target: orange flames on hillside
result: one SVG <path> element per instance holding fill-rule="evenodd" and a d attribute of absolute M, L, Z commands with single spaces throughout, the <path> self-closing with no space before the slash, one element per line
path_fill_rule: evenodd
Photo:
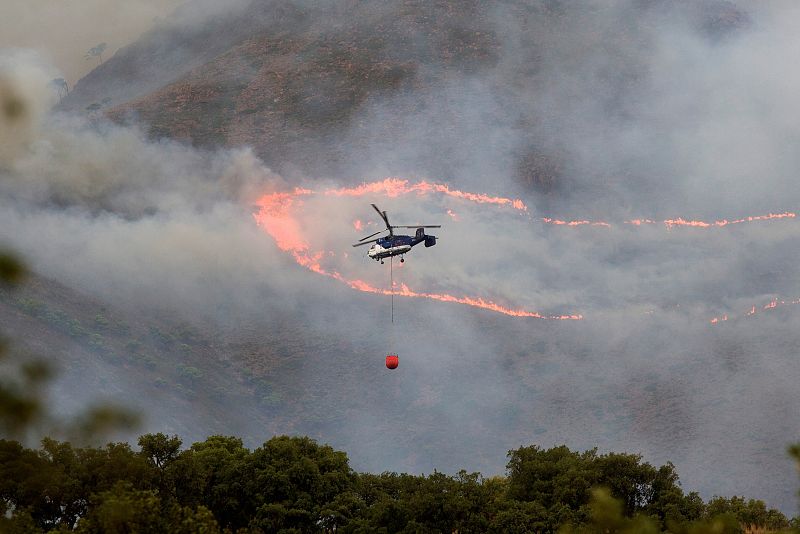
<path fill-rule="evenodd" d="M 611 224 L 604 222 L 600 221 L 578 220 L 574 220 L 570 221 L 554 219 L 545 217 L 541 219 L 544 223 L 553 225 L 574 227 L 579 226 L 592 226 L 611 227 Z"/>
<path fill-rule="evenodd" d="M 635 226 L 654 225 L 663 225 L 668 229 L 672 229 L 677 227 L 706 228 L 718 228 L 745 223 L 781 219 L 793 219 L 797 217 L 797 214 L 793 212 L 784 212 L 782 213 L 771 213 L 764 215 L 752 216 L 731 220 L 724 219 L 709 222 L 700 220 L 689 220 L 679 217 L 674 219 L 656 220 L 643 218 L 639 219 L 626 220 L 622 223 Z M 571 227 L 586 226 L 595 226 L 611 228 L 613 224 L 603 221 L 577 220 L 562 220 L 544 217 L 540 220 L 546 224 Z"/>
<path fill-rule="evenodd" d="M 676 227 L 683 227 L 706 228 L 722 227 L 751 222 L 790 218 L 796 218 L 796 213 L 792 212 L 784 212 L 775 214 L 771 213 L 766 215 L 750 216 L 733 220 L 729 220 L 725 219 L 709 222 L 698 220 L 686 220 L 682 218 L 673 219 L 669 219 L 661 221 L 655 221 L 647 219 L 637 219 L 625 222 L 631 224 L 638 226 L 645 224 L 663 224 L 669 229 Z"/>
<path fill-rule="evenodd" d="M 745 313 L 745 317 L 749 317 L 755 315 L 760 311 L 762 312 L 771 310 L 780 307 L 796 305 L 800 304 L 800 299 L 790 300 L 788 301 L 774 298 L 769 302 L 761 306 L 760 308 L 754 305 Z M 717 324 L 728 320 L 730 317 L 726 314 L 719 317 L 715 317 L 710 320 L 710 324 Z"/>
<path fill-rule="evenodd" d="M 322 192 L 326 196 L 344 196 L 359 197 L 368 194 L 380 194 L 392 198 L 413 193 L 421 195 L 432 193 L 438 193 L 447 196 L 484 204 L 507 205 L 521 211 L 527 211 L 527 207 L 522 200 L 491 196 L 485 194 L 473 193 L 450 189 L 446 184 L 440 184 L 423 181 L 411 183 L 407 180 L 396 178 L 387 178 L 382 181 L 367 183 L 351 188 L 328 189 Z"/>
<path fill-rule="evenodd" d="M 335 270 L 322 267 L 322 259 L 335 253 L 319 251 L 312 252 L 293 210 L 303 204 L 302 197 L 316 195 L 343 197 L 359 197 L 371 194 L 387 196 L 391 198 L 411 194 L 424 195 L 435 193 L 476 203 L 509 207 L 525 213 L 529 210 L 522 200 L 461 191 L 452 189 L 448 185 L 421 181 L 415 183 L 397 178 L 387 178 L 381 181 L 365 183 L 355 187 L 329 188 L 317 191 L 297 187 L 291 192 L 278 192 L 264 195 L 257 202 L 258 212 L 253 214 L 257 224 L 269 234 L 281 250 L 291 255 L 296 263 L 316 273 L 336 280 L 357 291 L 381 295 L 391 295 L 393 290 L 378 288 L 362 280 L 347 278 Z M 394 288 L 395 295 L 413 298 L 422 298 L 471 306 L 511 316 L 564 320 L 579 320 L 584 318 L 581 314 L 548 315 L 522 309 L 513 309 L 484 298 L 415 291 L 402 284 Z M 739 218 L 732 220 L 723 219 L 710 222 L 680 218 L 660 220 L 644 219 L 625 220 L 624 224 L 636 226 L 653 225 L 662 225 L 669 229 L 682 227 L 707 229 L 718 228 L 745 223 L 785 219 L 794 219 L 798 216 L 792 211 Z M 612 224 L 604 221 L 579 220 L 564 220 L 544 217 L 538 220 L 550 225 L 570 227 L 590 226 L 612 228 Z M 765 311 L 781 306 L 800 304 L 800 299 L 789 301 L 775 299 L 760 308 Z M 726 314 L 710 319 L 712 325 L 730 320 Z M 355 219 L 353 227 L 360 231 L 369 224 Z M 755 305 L 744 316 L 754 316 L 758 310 Z M 455 221 L 459 218 L 449 208 L 446 213 Z"/>
<path fill-rule="evenodd" d="M 322 266 L 322 259 L 331 254 L 320 251 L 312 252 L 292 211 L 303 203 L 300 197 L 313 194 L 311 190 L 299 188 L 290 193 L 273 193 L 262 196 L 256 203 L 259 211 L 253 214 L 257 224 L 269 234 L 281 250 L 291 255 L 298 264 L 316 273 L 336 280 L 358 291 L 382 295 L 393 295 L 414 298 L 421 298 L 471 306 L 510 316 L 560 320 L 579 320 L 583 318 L 580 314 L 556 315 L 547 315 L 532 311 L 510 308 L 481 297 L 457 296 L 444 293 L 415 292 L 403 283 L 391 290 L 378 288 L 362 280 L 347 278 L 335 270 L 327 269 Z M 391 196 L 413 193 L 423 194 L 435 192 L 475 202 L 509 206 L 522 211 L 527 209 L 522 201 L 452 190 L 445 185 L 420 182 L 411 185 L 408 181 L 390 178 L 380 182 L 376 182 L 353 188 L 327 189 L 321 193 L 330 196 L 362 196 L 370 193 Z M 363 223 L 359 219 L 352 224 L 357 229 L 363 228 Z"/>

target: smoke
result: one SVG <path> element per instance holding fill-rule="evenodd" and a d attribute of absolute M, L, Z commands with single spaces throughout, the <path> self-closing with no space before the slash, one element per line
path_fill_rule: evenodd
<path fill-rule="evenodd" d="M 24 148 L 35 139 L 37 132 L 41 125 L 42 117 L 52 102 L 52 97 L 47 86 L 49 79 L 46 75 L 44 69 L 33 54 L 22 51 L 0 57 L 0 167 L 5 167 L 12 163 Z"/>
<path fill-rule="evenodd" d="M 49 77 L 25 73 L 30 63 L 4 63 L 0 93 L 28 111 L 17 124 L 3 122 L 0 182 L 0 238 L 22 252 L 36 271 L 112 303 L 149 313 L 164 311 L 208 326 L 222 348 L 258 372 L 258 394 L 268 399 L 269 412 L 246 427 L 254 441 L 269 431 L 307 433 L 347 450 L 358 469 L 414 471 L 480 469 L 487 475 L 502 472 L 504 450 L 529 443 L 640 452 L 651 462 L 675 461 L 686 489 L 711 494 L 745 493 L 791 510 L 796 484 L 783 451 L 798 423 L 796 354 L 798 311 L 790 306 L 764 308 L 775 299 L 798 299 L 797 220 L 766 220 L 716 229 L 624 224 L 632 219 L 734 219 L 797 210 L 797 78 L 791 65 L 800 43 L 795 31 L 800 13 L 780 2 L 740 7 L 725 3 L 594 2 L 502 3 L 488 13 L 497 56 L 477 70 L 442 77 L 421 97 L 405 92 L 371 97 L 346 129 L 338 132 L 336 146 L 352 175 L 376 181 L 391 173 L 491 196 L 524 199 L 528 212 L 432 192 L 391 197 L 375 192 L 353 197 L 319 194 L 300 197 L 291 217 L 310 254 L 319 253 L 324 270 L 386 288 L 389 274 L 349 245 L 381 227 L 368 204 L 375 201 L 398 224 L 443 224 L 436 248 L 415 250 L 394 276 L 415 291 L 492 299 L 506 307 L 585 316 L 574 323 L 511 318 L 450 303 L 395 297 L 395 324 L 388 323 L 389 301 L 300 267 L 251 217 L 261 195 L 305 186 L 323 192 L 343 185 L 324 179 L 290 183 L 268 170 L 249 149 L 203 151 L 173 142 L 148 140 L 139 129 L 45 112 L 49 96 L 39 90 Z M 519 161 L 552 161 L 553 180 L 529 180 Z M 542 219 L 605 221 L 609 226 L 555 226 Z M 400 370 L 388 374 L 380 360 L 388 350 L 400 353 Z M 265 405 L 252 400 L 230 409 L 255 414 Z M 372 9 L 376 21 L 393 12 Z M 435 60 L 420 71 L 437 71 Z"/>
<path fill-rule="evenodd" d="M 415 319 L 400 344 L 402 376 L 384 402 L 408 408 L 374 407 L 350 444 L 369 439 L 380 420 L 403 420 L 382 444 L 399 457 L 391 464 L 402 470 L 410 462 L 421 470 L 460 466 L 450 459 L 455 450 L 475 459 L 483 452 L 530 442 L 639 451 L 652 462 L 675 461 L 687 489 L 700 489 L 706 495 L 736 492 L 763 496 L 769 503 L 793 510 L 795 480 L 783 447 L 794 439 L 797 405 L 791 379 L 797 315 L 790 303 L 780 310 L 770 303 L 798 299 L 797 225 L 791 220 L 704 229 L 624 225 L 633 218 L 722 220 L 797 210 L 797 79 L 791 64 L 796 56 L 798 11 L 782 3 L 753 4 L 603 1 L 583 5 L 567 2 L 501 4 L 493 10 L 493 35 L 501 43 L 496 64 L 477 73 L 445 76 L 424 96 L 401 94 L 368 102 L 342 144 L 360 147 L 351 156 L 357 173 L 376 168 L 375 174 L 417 173 L 434 180 L 451 181 L 461 188 L 507 196 L 524 195 L 532 219 L 445 202 L 439 211 L 416 199 L 382 209 L 425 210 L 423 221 L 439 222 L 448 208 L 459 214 L 461 222 L 446 222 L 438 248 L 413 255 L 412 270 L 401 275 L 415 287 L 446 287 L 448 291 L 486 295 L 530 309 L 584 314 L 581 324 L 508 326 L 508 331 L 489 318 L 478 328 L 466 314 L 451 310 L 446 319 L 423 312 L 431 305 L 414 304 Z M 517 160 L 554 161 L 554 182 L 534 182 L 537 192 L 522 192 Z M 613 227 L 547 227 L 541 217 L 609 222 Z M 404 425 L 416 425 L 418 442 L 406 443 Z M 388 455 L 378 455 L 368 467 L 385 470 Z M 405 356 L 431 376 L 404 368 Z M 433 443 L 439 445 L 416 456 L 407 451 Z M 496 472 L 501 462 L 478 464 Z M 730 318 L 712 326 L 713 317 Z"/>
<path fill-rule="evenodd" d="M 792 192 L 792 169 L 797 167 L 794 151 L 788 150 L 794 136 L 792 123 L 796 108 L 789 97 L 797 88 L 797 80 L 789 67 L 796 44 L 786 23 L 797 15 L 774 4 L 750 9 L 751 22 L 720 39 L 699 30 L 682 17 L 657 17 L 653 30 L 632 36 L 632 41 L 595 57 L 591 54 L 582 55 L 577 69 L 562 70 L 569 62 L 556 52 L 543 94 L 535 100 L 548 125 L 546 134 L 568 157 L 571 190 L 589 190 L 599 195 L 605 209 L 693 213 L 739 213 L 784 205 Z M 603 39 L 621 27 L 627 10 L 625 3 L 616 3 L 618 9 L 594 19 Z M 763 186 L 755 192 L 752 186 L 756 180 Z M 645 24 L 655 14 L 643 14 Z M 575 195 L 567 195 L 574 210 Z M 602 46 L 599 39 L 585 46 Z"/>
<path fill-rule="evenodd" d="M 196 413 L 188 413 L 174 387 L 175 365 L 194 363 L 180 347 L 159 348 L 151 342 L 152 331 L 176 331 L 186 325 L 199 333 L 205 344 L 219 343 L 219 352 L 207 348 L 202 368 L 216 388 L 232 387 L 234 400 L 239 394 L 239 374 L 220 364 L 227 358 L 225 334 L 251 316 L 267 323 L 282 313 L 291 313 L 296 297 L 292 289 L 303 283 L 296 274 L 281 268 L 288 263 L 252 221 L 252 203 L 266 190 L 286 187 L 282 179 L 265 167 L 248 149 L 202 152 L 176 142 L 150 142 L 136 127 L 119 127 L 100 120 L 48 112 L 55 93 L 48 87 L 53 71 L 34 55 L 13 53 L 0 60 L 0 93 L 11 115 L 0 122 L 0 136 L 5 141 L 0 168 L 0 243 L 20 254 L 30 269 L 43 279 L 55 281 L 56 298 L 34 292 L 35 300 L 50 305 L 47 341 L 54 339 L 52 330 L 82 328 L 73 320 L 90 311 L 110 313 L 134 330 L 126 336 L 133 347 L 103 345 L 103 331 L 98 334 L 94 347 L 90 338 L 55 335 L 56 345 L 47 346 L 30 332 L 36 329 L 12 311 L 4 331 L 28 349 L 54 358 L 64 373 L 55 388 L 59 413 L 78 410 L 81 405 L 109 396 L 143 412 L 148 422 L 145 430 L 176 432 L 194 441 L 214 432 L 234 432 L 248 437 L 249 425 L 260 416 L 257 398 L 229 414 L 228 394 L 203 390 L 210 400 L 203 399 Z M 151 358 L 172 351 L 159 370 L 173 385 L 167 392 L 155 386 L 141 371 L 128 374 L 106 360 L 135 362 L 143 356 Z"/>
<path fill-rule="evenodd" d="M 88 60 L 83 57 L 89 49 L 104 41 L 109 47 L 103 58 L 108 58 L 119 48 L 135 39 L 151 26 L 156 18 L 165 17 L 184 0 L 139 0 L 120 2 L 101 0 L 84 1 L 76 3 L 66 3 L 56 0 L 8 0 L 3 3 L 3 16 L 0 22 L 0 49 L 8 47 L 23 47 L 33 49 L 57 66 L 71 86 L 85 74 L 97 66 L 97 59 Z"/>
<path fill-rule="evenodd" d="M 279 186 L 283 180 L 266 169 L 249 150 L 201 152 L 175 142 L 150 143 L 137 128 L 125 128 L 66 115 L 43 115 L 53 98 L 47 87 L 48 76 L 35 64 L 23 62 L 19 56 L 3 62 L 0 91 L 11 118 L 4 120 L 0 134 L 4 140 L 2 182 L 3 226 L 2 239 L 24 254 L 38 272 L 114 301 L 149 306 L 158 303 L 185 311 L 213 296 L 237 294 L 236 281 L 248 274 L 255 279 L 269 254 L 263 238 L 250 223 L 249 205 L 264 188 Z M 253 254 L 247 259 L 240 257 L 243 249 Z M 173 289 L 163 293 L 161 283 Z"/>

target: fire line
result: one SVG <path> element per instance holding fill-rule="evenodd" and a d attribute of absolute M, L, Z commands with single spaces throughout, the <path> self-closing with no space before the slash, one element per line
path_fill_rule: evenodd
<path fill-rule="evenodd" d="M 296 263 L 315 273 L 334 279 L 357 291 L 388 296 L 391 291 L 375 287 L 364 281 L 348 279 L 336 271 L 323 268 L 321 262 L 324 257 L 333 254 L 320 251 L 312 252 L 297 221 L 291 211 L 302 203 L 302 197 L 317 195 L 340 197 L 360 197 L 370 194 L 383 195 L 392 198 L 408 194 L 426 195 L 434 193 L 475 203 L 507 207 L 528 214 L 528 206 L 521 200 L 451 189 L 448 185 L 429 182 L 424 180 L 413 183 L 408 180 L 391 177 L 380 181 L 366 183 L 353 187 L 329 188 L 318 191 L 304 188 L 296 188 L 290 192 L 277 192 L 263 195 L 257 202 L 258 211 L 253 214 L 257 224 L 269 234 L 281 250 L 290 254 Z M 582 314 L 546 315 L 538 312 L 506 307 L 484 298 L 415 291 L 402 284 L 393 294 L 413 298 L 422 298 L 471 306 L 511 316 L 559 320 L 583 320 Z M 645 218 L 626 220 L 621 224 L 635 226 L 662 225 L 668 230 L 679 228 L 712 229 L 747 223 L 796 218 L 796 213 L 787 211 L 779 213 L 743 217 L 738 219 L 707 221 L 678 218 L 659 220 Z M 612 228 L 614 224 L 604 221 L 594 221 L 585 219 L 567 220 L 543 217 L 539 219 L 544 224 L 574 228 L 581 227 L 593 227 Z M 800 304 L 800 299 L 789 301 L 774 299 L 762 308 L 768 310 L 781 306 Z M 729 315 L 711 318 L 710 323 L 715 325 L 729 320 Z M 353 222 L 354 229 L 360 230 L 365 226 L 360 219 Z M 757 314 L 757 307 L 753 305 L 744 317 Z M 457 215 L 448 208 L 447 212 L 454 221 L 458 221 Z"/>
<path fill-rule="evenodd" d="M 320 261 L 326 256 L 325 252 L 311 252 L 298 223 L 292 216 L 292 210 L 301 203 L 300 197 L 314 194 L 312 190 L 298 188 L 289 193 L 281 192 L 263 195 L 257 202 L 258 212 L 253 214 L 257 224 L 273 238 L 280 249 L 290 254 L 296 263 L 315 273 L 337 280 L 358 291 L 382 295 L 390 295 L 391 291 L 375 287 L 364 281 L 348 279 L 336 271 L 324 269 Z M 412 184 L 404 180 L 388 178 L 384 181 L 367 184 L 353 188 L 327 189 L 321 193 L 327 196 L 362 196 L 368 194 L 383 194 L 390 196 L 414 193 L 421 194 L 438 193 L 478 203 L 505 205 L 524 212 L 527 208 L 521 200 L 451 190 L 448 186 L 423 182 Z M 521 309 L 513 309 L 481 297 L 457 296 L 444 293 L 432 293 L 415 291 L 402 284 L 393 294 L 413 298 L 420 298 L 471 306 L 510 316 L 558 320 L 580 320 L 584 317 L 579 314 L 547 315 L 538 312 Z M 358 221 L 354 225 L 357 229 L 362 223 Z"/>

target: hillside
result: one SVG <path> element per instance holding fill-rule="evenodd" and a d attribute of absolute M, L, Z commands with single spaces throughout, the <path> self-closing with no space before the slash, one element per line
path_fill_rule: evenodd
<path fill-rule="evenodd" d="M 580 70 L 584 59 L 563 48 L 561 35 L 590 27 L 577 46 L 600 47 L 609 56 L 611 73 L 598 91 L 609 94 L 607 105 L 614 114 L 625 114 L 625 99 L 633 98 L 650 44 L 646 27 L 680 16 L 713 39 L 746 25 L 747 17 L 728 2 L 638 2 L 625 34 L 620 34 L 603 19 L 621 16 L 608 8 L 585 9 L 581 3 L 565 1 L 517 2 L 468 2 L 438 1 L 285 3 L 257 0 L 188 28 L 181 23 L 181 12 L 111 58 L 79 83 L 62 108 L 75 111 L 100 102 L 113 120 L 143 122 L 152 136 L 182 139 L 202 147 L 249 146 L 274 170 L 284 173 L 350 180 L 365 173 L 416 174 L 457 181 L 478 156 L 515 175 L 522 184 L 545 192 L 552 189 L 562 173 L 561 152 L 545 140 L 539 127 L 549 119 L 534 101 L 548 84 L 547 74 L 554 67 L 567 73 Z M 477 112 L 491 121 L 490 137 L 510 128 L 523 142 L 473 138 Z M 469 148 L 451 143 L 466 134 Z M 510 22 L 515 30 L 508 34 L 502 29 Z"/>
<path fill-rule="evenodd" d="M 3 333 L 11 341 L 13 350 L 43 358 L 53 366 L 57 377 L 55 395 L 62 399 L 57 405 L 56 414 L 72 414 L 87 403 L 119 402 L 142 414 L 144 427 L 159 426 L 177 432 L 190 432 L 199 424 L 213 428 L 247 428 L 255 412 L 233 416 L 227 408 L 228 404 L 248 404 L 252 391 L 223 348 L 200 329 L 185 322 L 172 321 L 167 314 L 150 310 L 144 314 L 104 302 L 44 277 L 34 275 L 17 289 L 0 288 L 0 316 L 3 320 Z M 195 418 L 194 412 L 202 413 L 202 423 Z"/>
<path fill-rule="evenodd" d="M 694 94 L 653 75 L 655 58 L 685 66 L 668 53 L 672 39 L 703 55 L 737 39 L 751 24 L 745 11 L 726 1 L 638 0 L 604 4 L 565 0 L 468 2 L 441 0 L 286 2 L 254 0 L 221 12 L 210 2 L 191 2 L 83 78 L 58 110 L 89 114 L 99 138 L 121 137 L 86 154 L 121 162 L 130 169 L 105 189 L 87 186 L 78 194 L 37 197 L 20 210 L 20 227 L 41 216 L 30 235 L 58 240 L 75 228 L 86 230 L 86 250 L 69 241 L 65 247 L 114 257 L 83 275 L 74 257 L 60 280 L 61 257 L 38 256 L 51 273 L 0 299 L 0 322 L 19 346 L 64 361 L 63 391 L 77 404 L 97 392 L 127 399 L 150 415 L 143 431 L 177 432 L 191 442 L 213 433 L 238 434 L 252 447 L 276 433 L 306 434 L 349 452 L 355 469 L 415 472 L 479 470 L 489 477 L 504 470 L 499 452 L 530 443 L 637 452 L 653 464 L 675 461 L 687 491 L 700 490 L 704 495 L 744 493 L 792 511 L 795 500 L 785 438 L 800 421 L 795 401 L 797 328 L 789 308 L 710 331 L 705 311 L 769 299 L 780 289 L 792 292 L 794 242 L 765 242 L 760 227 L 714 240 L 647 228 L 634 243 L 626 225 L 619 233 L 553 234 L 494 213 L 449 229 L 428 266 L 427 281 L 492 299 L 491 285 L 504 286 L 512 297 L 554 308 L 575 302 L 596 313 L 580 325 L 519 320 L 441 302 L 399 299 L 393 347 L 401 356 L 400 373 L 387 373 L 381 360 L 390 348 L 385 301 L 303 270 L 255 228 L 247 210 L 216 201 L 242 198 L 207 177 L 229 167 L 212 158 L 217 149 L 248 147 L 280 178 L 280 187 L 305 186 L 316 180 L 346 185 L 387 176 L 424 177 L 468 191 L 523 197 L 532 216 L 655 216 L 693 199 L 666 145 L 678 136 L 650 99 Z M 474 256 L 503 256 L 495 273 L 478 272 Z M 148 141 L 105 125 L 103 118 L 144 130 Z M 87 162 L 75 174 L 93 177 L 116 167 Z M 743 216 L 708 202 L 709 217 Z M 783 269 L 741 259 L 782 258 Z M 341 231 L 340 249 L 350 250 L 350 234 Z M 508 254 L 495 252 L 518 241 L 526 244 Z M 678 123 L 692 129 L 698 110 Z M 129 159 L 126 150 L 143 152 L 145 161 Z M 731 189 L 738 199 L 748 198 L 744 187 Z M 143 295 L 135 305 L 118 296 Z M 626 297 L 645 294 L 626 309 Z M 84 288 L 72 287 L 66 280 L 84 280 Z M 720 273 L 709 282 L 697 275 Z M 644 138 L 652 152 L 638 150 Z"/>

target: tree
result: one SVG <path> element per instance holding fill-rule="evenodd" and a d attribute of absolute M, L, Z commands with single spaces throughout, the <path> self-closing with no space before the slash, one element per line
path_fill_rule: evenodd
<path fill-rule="evenodd" d="M 155 434 L 146 434 L 139 437 L 138 444 L 141 449 L 141 454 L 155 467 L 162 470 L 170 463 L 178 457 L 182 443 L 181 439 L 176 435 L 170 437 L 162 433 Z"/>
<path fill-rule="evenodd" d="M 167 532 L 179 534 L 210 534 L 219 532 L 219 526 L 211 513 L 203 507 L 192 509 L 187 507 L 171 506 L 165 511 L 159 498 L 154 492 L 136 490 L 129 484 L 121 482 L 109 490 L 101 493 L 94 498 L 89 513 L 78 524 L 77 532 L 84 534 L 125 534 L 139 532 Z"/>
<path fill-rule="evenodd" d="M 743 497 L 734 496 L 730 498 L 715 497 L 708 502 L 706 509 L 706 517 L 711 518 L 722 516 L 729 516 L 734 517 L 739 525 L 746 528 L 764 528 L 773 531 L 789 528 L 789 521 L 781 512 L 775 509 L 768 509 L 763 501 L 752 499 L 747 500 Z"/>
<path fill-rule="evenodd" d="M 69 94 L 69 86 L 67 82 L 64 78 L 55 78 L 50 82 L 50 86 L 55 89 L 58 93 L 59 101 L 63 100 L 63 98 Z"/>
<path fill-rule="evenodd" d="M 167 465 L 166 474 L 174 484 L 176 501 L 183 506 L 197 507 L 202 505 L 209 509 L 222 527 L 244 528 L 250 519 L 243 510 L 245 500 L 244 485 L 249 475 L 246 471 L 246 461 L 251 452 L 243 446 L 241 438 L 217 435 L 209 437 L 204 441 L 195 443 Z"/>
<path fill-rule="evenodd" d="M 146 434 L 139 437 L 138 444 L 141 449 L 139 456 L 144 458 L 148 464 L 153 468 L 155 481 L 154 485 L 163 502 L 173 502 L 177 500 L 176 477 L 175 471 L 169 469 L 172 463 L 179 457 L 182 441 L 176 436 L 171 437 L 161 433 L 155 434 Z"/>
<path fill-rule="evenodd" d="M 336 506 L 343 502 L 340 497 L 353 491 L 355 486 L 355 475 L 349 466 L 346 454 L 306 437 L 279 436 L 271 439 L 255 450 L 246 462 L 246 470 L 251 476 L 244 480 L 244 513 L 248 514 L 255 510 L 255 519 L 249 524 L 251 528 L 261 528 L 268 531 L 286 529 L 313 530 L 319 522 L 340 523 L 347 521 L 345 516 L 334 522 L 329 511 L 347 512 L 346 507 Z"/>
<path fill-rule="evenodd" d="M 107 49 L 107 43 L 102 42 L 88 50 L 84 57 L 87 60 L 97 57 L 99 60 L 99 64 L 102 63 L 102 53 Z"/>
<path fill-rule="evenodd" d="M 596 462 L 596 448 L 582 453 L 573 452 L 564 445 L 545 450 L 533 445 L 508 452 L 509 460 L 507 467 L 509 485 L 508 490 L 509 499 L 539 503 L 549 512 L 552 530 L 567 522 L 579 523 L 585 521 L 590 494 L 590 489 L 600 483 L 601 471 Z"/>
<path fill-rule="evenodd" d="M 623 534 L 656 534 L 661 531 L 655 521 L 651 518 L 640 514 L 630 517 L 624 514 L 625 502 L 614 498 L 608 489 L 593 489 L 591 493 L 591 497 L 589 505 L 589 521 L 576 527 L 568 526 L 560 530 L 565 534 L 579 533 L 592 534 L 618 533 Z"/>

